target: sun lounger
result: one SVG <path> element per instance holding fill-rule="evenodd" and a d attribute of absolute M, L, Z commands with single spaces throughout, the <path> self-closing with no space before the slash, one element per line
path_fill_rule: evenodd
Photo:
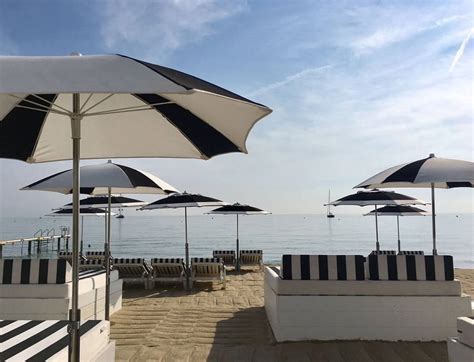
<path fill-rule="evenodd" d="M 153 288 L 156 281 L 161 282 L 175 282 L 177 281 L 182 283 L 185 288 L 185 267 L 182 258 L 152 258 L 151 261 L 151 266 L 152 270 L 150 278 L 150 287 Z"/>
<path fill-rule="evenodd" d="M 59 251 L 58 254 L 58 259 L 63 259 L 67 260 L 71 265 L 72 263 L 72 251 Z M 85 260 L 88 258 L 86 258 L 82 255 L 80 255 L 79 258 L 81 260 Z"/>
<path fill-rule="evenodd" d="M 283 255 L 281 269 L 265 267 L 264 293 L 265 307 L 270 324 L 277 341 L 320 340 L 343 340 L 432 341 L 443 341 L 448 337 L 456 334 L 456 317 L 471 314 L 470 296 L 462 294 L 460 282 L 455 279 L 452 256 L 393 255 L 370 255 L 367 259 L 360 255 Z"/>
<path fill-rule="evenodd" d="M 241 250 L 240 253 L 240 265 L 243 266 L 258 266 L 261 270 L 263 267 L 263 251 L 261 250 Z"/>
<path fill-rule="evenodd" d="M 215 280 L 219 281 L 223 283 L 223 290 L 226 286 L 226 273 L 224 265 L 223 260 L 218 258 L 191 258 L 191 287 L 194 282 L 199 281 L 211 281 Z"/>
<path fill-rule="evenodd" d="M 92 270 L 103 269 L 104 267 L 104 260 L 102 259 L 88 259 L 86 260 L 80 260 L 79 269 L 80 270 Z"/>
<path fill-rule="evenodd" d="M 58 259 L 0 259 L 0 319 L 9 320 L 23 319 L 40 320 L 58 320 L 67 319 L 71 307 L 72 287 L 72 267 L 66 260 Z M 101 270 L 80 271 L 79 278 L 79 308 L 81 312 L 81 319 L 100 319 L 104 318 L 105 300 L 105 271 Z M 118 272 L 114 271 L 111 275 L 110 300 L 110 309 L 112 313 L 120 309 L 122 301 L 122 282 L 118 277 Z"/>
<path fill-rule="evenodd" d="M 105 257 L 105 251 L 87 251 L 85 256 L 86 256 L 87 259 L 96 259 L 103 260 Z"/>
<path fill-rule="evenodd" d="M 148 288 L 148 280 L 151 274 L 151 267 L 146 263 L 144 259 L 140 258 L 113 258 L 113 269 L 118 270 L 120 278 L 126 283 L 143 283 L 144 288 Z"/>
<path fill-rule="evenodd" d="M 397 254 L 400 255 L 424 255 L 424 251 L 401 251 Z"/>
<path fill-rule="evenodd" d="M 235 265 L 235 251 L 233 250 L 213 250 L 213 258 L 220 258 L 224 261 L 224 265 Z"/>
<path fill-rule="evenodd" d="M 1 361 L 68 361 L 68 348 L 69 336 L 67 332 L 68 324 L 68 320 L 47 320 L 43 321 L 21 320 L 0 320 L 0 334 L 1 338 L 0 357 Z M 113 361 L 115 358 L 115 341 L 110 341 L 109 337 L 110 331 L 110 322 L 99 320 L 90 320 L 81 322 L 80 331 L 81 336 L 80 349 L 80 353 L 81 361 Z"/>

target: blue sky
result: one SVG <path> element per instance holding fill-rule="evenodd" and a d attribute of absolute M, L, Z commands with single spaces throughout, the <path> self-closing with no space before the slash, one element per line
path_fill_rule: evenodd
<path fill-rule="evenodd" d="M 118 162 L 153 172 L 179 189 L 203 193 L 230 201 L 246 202 L 279 213 L 323 213 L 328 188 L 336 198 L 352 191 L 352 186 L 380 171 L 394 165 L 426 157 L 431 151 L 441 157 L 473 160 L 473 94 L 474 26 L 473 3 L 469 1 L 281 1 L 275 0 L 245 1 L 178 0 L 172 1 L 39 1 L 5 0 L 0 3 L 0 53 L 6 55 L 66 55 L 76 50 L 84 54 L 121 53 L 188 72 L 270 106 L 275 111 L 255 127 L 248 140 L 249 155 L 234 154 L 221 156 L 209 161 L 189 160 L 122 160 Z M 28 211 L 31 215 L 39 215 L 68 201 L 68 197 L 46 193 L 18 192 L 17 188 L 70 166 L 67 162 L 33 165 L 0 159 L 1 214 L 19 215 L 25 204 L 34 204 Z M 443 212 L 473 212 L 473 193 L 471 189 L 439 190 L 438 211 Z M 403 192 L 429 200 L 429 190 L 407 189 Z M 359 208 L 336 209 L 341 213 L 361 213 Z"/>

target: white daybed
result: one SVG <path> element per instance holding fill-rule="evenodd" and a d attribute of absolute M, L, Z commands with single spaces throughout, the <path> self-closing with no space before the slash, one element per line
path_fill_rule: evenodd
<path fill-rule="evenodd" d="M 453 278 L 454 271 L 451 256 L 393 255 L 370 255 L 366 264 L 364 256 L 354 255 L 283 255 L 282 270 L 266 267 L 264 286 L 266 313 L 277 341 L 322 340 L 369 340 L 442 341 L 456 334 L 456 317 L 472 314 L 470 296 L 462 294 L 460 282 Z"/>
<path fill-rule="evenodd" d="M 5 361 L 68 361 L 68 347 L 69 337 L 67 333 L 68 321 L 62 320 L 32 321 L 30 320 L 0 320 L 0 334 L 2 337 L 0 347 L 0 360 Z M 115 357 L 115 341 L 110 341 L 110 325 L 109 321 L 91 320 L 83 321 L 80 327 L 81 338 L 80 347 L 80 355 L 81 361 L 114 361 Z"/>
<path fill-rule="evenodd" d="M 68 320 L 68 312 L 71 307 L 72 285 L 72 267 L 66 260 L 56 259 L 0 259 L 0 319 L 7 320 L 25 319 L 38 320 Z M 105 314 L 105 271 L 88 271 L 80 273 L 79 288 L 79 305 L 82 320 L 91 319 L 103 319 Z M 120 310 L 122 305 L 122 280 L 118 279 L 118 272 L 111 271 L 110 298 L 110 313 Z"/>

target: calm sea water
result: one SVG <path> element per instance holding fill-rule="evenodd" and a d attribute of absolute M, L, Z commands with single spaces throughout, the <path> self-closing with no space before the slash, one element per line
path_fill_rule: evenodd
<path fill-rule="evenodd" d="M 374 218 L 357 215 L 338 215 L 333 219 L 328 219 L 323 215 L 268 215 L 264 216 L 240 216 L 240 249 L 264 249 L 264 262 L 279 262 L 283 253 L 303 254 L 359 254 L 366 255 L 375 248 L 375 233 Z M 155 213 L 149 216 L 127 216 L 123 219 L 112 219 L 112 254 L 116 257 L 184 257 L 184 222 L 181 216 L 165 216 Z M 190 247 L 190 255 L 198 257 L 211 256 L 213 249 L 226 249 L 235 248 L 236 227 L 235 216 L 218 216 L 201 215 L 188 217 L 188 231 Z M 456 267 L 474 268 L 474 215 L 470 214 L 450 215 L 445 214 L 437 216 L 438 251 L 441 254 L 449 254 L 454 256 Z M 59 232 L 60 225 L 70 226 L 70 219 L 65 217 L 55 218 L 7 218 L 0 221 L 0 239 L 7 239 L 31 237 L 37 229 L 54 228 Z M 402 246 L 403 250 L 423 250 L 427 253 L 431 253 L 431 217 L 400 217 L 400 225 Z M 104 219 L 100 217 L 84 217 L 84 250 L 99 250 L 103 248 L 104 232 Z M 396 217 L 379 217 L 379 237 L 382 249 L 397 249 Z M 27 256 L 26 242 L 21 249 L 21 244 L 4 247 L 4 256 Z M 51 251 L 51 243 L 48 250 L 43 250 L 43 254 L 55 255 L 56 251 Z"/>

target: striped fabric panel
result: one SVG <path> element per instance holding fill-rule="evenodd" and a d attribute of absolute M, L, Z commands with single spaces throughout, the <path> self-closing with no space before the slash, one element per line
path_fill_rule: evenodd
<path fill-rule="evenodd" d="M 365 280 L 364 266 L 365 258 L 360 255 L 283 255 L 281 273 L 281 278 L 289 280 Z"/>
<path fill-rule="evenodd" d="M 80 260 L 80 264 L 83 265 L 102 265 L 104 264 L 104 260 L 100 259 L 89 259 L 85 260 Z"/>
<path fill-rule="evenodd" d="M 113 260 L 113 264 L 142 264 L 144 263 L 144 259 L 142 258 L 114 258 Z"/>
<path fill-rule="evenodd" d="M 72 269 L 69 263 L 63 259 L 0 259 L 0 284 L 63 284 L 72 281 Z"/>
<path fill-rule="evenodd" d="M 240 253 L 240 255 L 245 254 L 263 254 L 263 251 L 261 250 L 241 250 Z"/>
<path fill-rule="evenodd" d="M 179 264 L 183 263 L 183 259 L 181 258 L 152 258 L 151 260 L 151 264 L 161 264 L 165 263 L 170 264 Z"/>
<path fill-rule="evenodd" d="M 68 321 L 46 320 L 48 321 L 8 321 L 7 324 L 0 324 L 0 331 L 2 347 L 1 358 L 2 361 L 43 361 L 51 359 L 59 352 L 68 347 L 69 338 L 67 330 Z M 81 321 L 80 334 L 82 336 L 102 321 L 95 320 Z"/>
<path fill-rule="evenodd" d="M 192 258 L 191 261 L 191 263 L 221 263 L 223 262 L 221 258 Z"/>
<path fill-rule="evenodd" d="M 217 255 L 235 255 L 235 251 L 233 250 L 213 250 L 213 256 L 215 257 Z"/>
<path fill-rule="evenodd" d="M 153 273 L 154 277 L 177 277 L 181 276 L 184 270 L 184 266 L 181 262 L 181 264 L 164 264 L 162 265 L 158 264 L 154 264 L 153 267 Z"/>
<path fill-rule="evenodd" d="M 447 281 L 454 280 L 454 269 L 452 256 L 448 256 L 432 255 L 428 256 L 422 255 L 370 255 L 368 259 L 368 274 L 370 280 L 424 280 L 433 281 L 438 280 Z"/>
<path fill-rule="evenodd" d="M 204 265 L 198 264 L 193 264 L 192 267 L 193 271 L 198 275 L 220 275 L 221 272 L 220 263 L 217 263 L 213 265 L 211 264 Z"/>
<path fill-rule="evenodd" d="M 424 251 L 401 251 L 397 254 L 400 255 L 424 255 Z"/>
<path fill-rule="evenodd" d="M 86 254 L 86 256 L 105 256 L 105 251 L 87 251 Z"/>
<path fill-rule="evenodd" d="M 398 253 L 394 250 L 382 250 L 376 251 L 378 250 L 374 250 L 369 254 L 372 255 L 395 255 Z"/>

